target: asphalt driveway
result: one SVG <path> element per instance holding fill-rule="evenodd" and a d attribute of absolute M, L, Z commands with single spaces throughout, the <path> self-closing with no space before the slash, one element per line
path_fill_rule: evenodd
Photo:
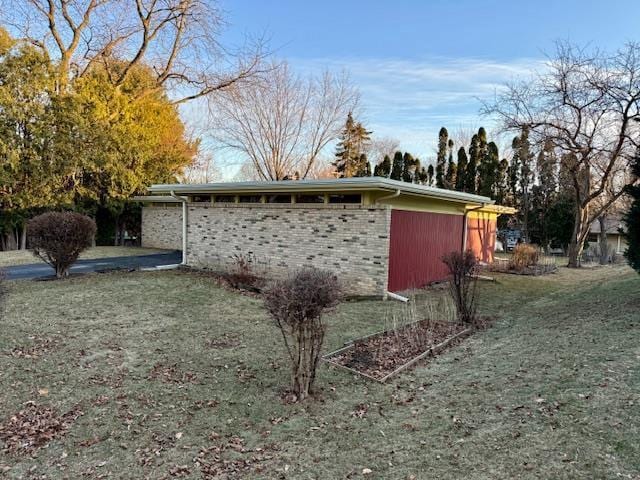
<path fill-rule="evenodd" d="M 179 264 L 182 259 L 182 255 L 180 251 L 166 253 L 135 256 L 126 256 L 95 259 L 78 260 L 75 265 L 71 268 L 70 273 L 84 273 L 114 269 L 131 269 L 155 267 L 168 265 Z M 41 263 L 6 267 L 3 270 L 5 278 L 9 280 L 45 278 L 54 276 L 54 272 L 53 268 L 43 262 Z"/>

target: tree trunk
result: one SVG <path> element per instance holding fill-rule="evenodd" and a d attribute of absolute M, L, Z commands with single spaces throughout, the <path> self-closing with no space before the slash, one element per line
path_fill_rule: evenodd
<path fill-rule="evenodd" d="M 602 215 L 598 217 L 599 227 L 600 225 L 599 241 L 598 239 L 599 245 L 600 255 L 599 262 L 601 265 L 605 265 L 609 263 L 609 252 L 607 240 L 606 223 L 606 215 Z"/>
<path fill-rule="evenodd" d="M 115 219 L 114 238 L 114 246 L 118 246 L 119 245 L 119 241 L 120 225 L 119 217 L 116 217 Z"/>
<path fill-rule="evenodd" d="M 26 250 L 27 246 L 27 226 L 26 222 L 23 222 L 20 238 L 20 249 L 22 250 Z"/>
<path fill-rule="evenodd" d="M 588 234 L 590 227 L 588 220 L 588 209 L 578 205 L 576 209 L 573 231 L 568 251 L 568 268 L 580 268 L 580 257 L 583 251 L 584 246 L 584 242 Z"/>

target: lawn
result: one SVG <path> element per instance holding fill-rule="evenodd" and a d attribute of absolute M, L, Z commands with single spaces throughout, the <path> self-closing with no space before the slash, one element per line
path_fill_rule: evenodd
<path fill-rule="evenodd" d="M 640 478 L 640 277 L 625 267 L 605 267 L 576 271 L 563 268 L 556 274 L 542 277 L 498 276 L 498 283 L 482 282 L 482 311 L 500 317 L 494 327 L 382 386 L 325 366 L 320 369 L 318 399 L 288 406 L 279 399 L 289 377 L 279 336 L 257 300 L 220 289 L 207 277 L 177 272 L 97 274 L 54 282 L 12 282 L 0 343 L 3 368 L 0 377 L 0 422 L 4 425 L 15 412 L 29 408 L 29 401 L 74 414 L 66 434 L 29 455 L 0 454 L 0 470 L 8 478 L 270 478 L 315 479 L 368 478 L 383 479 Z M 330 317 L 327 350 L 336 349 L 349 339 L 381 329 L 388 314 L 403 307 L 393 302 L 366 301 L 342 304 Z"/>
<path fill-rule="evenodd" d="M 145 255 L 166 252 L 164 250 L 136 247 L 129 247 L 102 246 L 90 248 L 81 253 L 80 259 L 96 259 L 112 257 L 125 256 Z M 0 268 L 17 265 L 41 263 L 40 259 L 34 256 L 30 250 L 16 250 L 12 251 L 0 251 Z"/>

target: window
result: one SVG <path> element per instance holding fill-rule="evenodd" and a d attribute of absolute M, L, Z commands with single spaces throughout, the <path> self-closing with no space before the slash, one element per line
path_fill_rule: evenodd
<path fill-rule="evenodd" d="M 261 201 L 261 195 L 241 195 L 239 198 L 239 202 L 242 203 L 260 203 Z"/>
<path fill-rule="evenodd" d="M 291 203 L 291 195 L 279 195 L 275 194 L 273 195 L 267 195 L 266 198 L 266 203 Z"/>
<path fill-rule="evenodd" d="M 195 195 L 191 197 L 192 199 L 191 201 L 194 203 L 210 203 L 212 198 L 211 195 Z"/>
<path fill-rule="evenodd" d="M 218 203 L 235 203 L 235 195 L 216 195 L 215 198 L 215 202 Z"/>
<path fill-rule="evenodd" d="M 329 194 L 329 203 L 334 204 L 361 204 L 361 194 Z"/>
<path fill-rule="evenodd" d="M 324 195 L 320 194 L 299 194 L 301 195 L 296 195 L 296 203 L 324 203 Z"/>

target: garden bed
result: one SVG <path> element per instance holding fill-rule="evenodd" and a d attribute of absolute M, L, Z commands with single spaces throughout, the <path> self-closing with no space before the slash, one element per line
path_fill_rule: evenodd
<path fill-rule="evenodd" d="M 525 275 L 536 276 L 554 273 L 558 272 L 558 267 L 553 259 L 543 261 L 534 265 L 529 265 L 522 268 L 514 268 L 509 259 L 495 259 L 494 262 L 484 267 L 487 271 L 497 273 L 505 273 L 517 275 Z"/>
<path fill-rule="evenodd" d="M 354 340 L 352 343 L 323 357 L 326 362 L 381 383 L 425 358 L 436 355 L 445 348 L 456 343 L 472 333 L 472 328 L 456 323 L 421 320 L 390 330 L 380 332 Z"/>

